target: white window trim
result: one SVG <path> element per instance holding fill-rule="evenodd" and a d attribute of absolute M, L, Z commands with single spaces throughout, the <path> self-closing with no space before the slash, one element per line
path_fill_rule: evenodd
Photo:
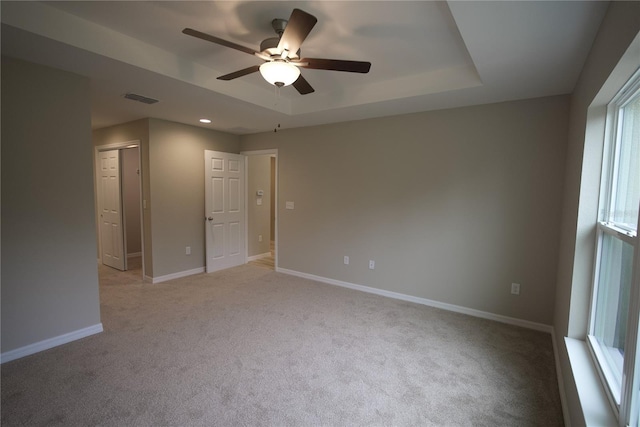
<path fill-rule="evenodd" d="M 605 140 L 602 166 L 605 179 L 601 179 L 599 211 L 596 238 L 596 248 L 594 260 L 588 334 L 591 334 L 594 328 L 599 267 L 603 234 L 608 234 L 631 245 L 634 251 L 632 282 L 625 345 L 625 361 L 635 361 L 628 366 L 623 363 L 622 378 L 612 372 L 606 364 L 601 364 L 600 360 L 610 359 L 610 354 L 605 354 L 595 337 L 588 335 L 587 344 L 609 401 L 621 427 L 638 420 L 638 402 L 640 398 L 637 389 L 634 393 L 633 385 L 638 383 L 637 360 L 638 348 L 638 324 L 640 320 L 640 285 L 638 281 L 640 274 L 640 246 L 636 232 L 607 221 L 611 207 L 611 195 L 615 193 L 616 159 L 619 153 L 621 135 L 619 113 L 640 91 L 640 68 L 638 68 L 608 105 L 607 109 L 605 129 Z M 608 191 L 609 182 L 612 188 Z"/>
<path fill-rule="evenodd" d="M 610 360 L 612 359 L 611 354 L 607 351 L 603 351 L 602 347 L 597 342 L 596 337 L 589 335 L 588 337 L 588 346 L 591 356 L 594 360 L 600 379 L 605 387 L 608 400 L 617 417 L 619 416 L 619 408 L 618 403 L 621 398 L 619 390 L 622 388 L 622 378 L 621 378 L 611 370 L 607 364 L 601 364 L 597 361 L 605 359 Z M 609 384 L 613 384 L 619 387 L 618 388 L 614 387 L 613 388 L 609 387 Z M 618 364 L 617 359 L 614 363 Z M 621 356 L 620 359 L 624 359 Z"/>

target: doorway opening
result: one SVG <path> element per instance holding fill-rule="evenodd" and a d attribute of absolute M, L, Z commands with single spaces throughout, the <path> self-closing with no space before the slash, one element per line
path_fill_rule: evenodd
<path fill-rule="evenodd" d="M 269 150 L 251 151 L 241 153 L 247 156 L 246 161 L 247 211 L 247 259 L 249 263 L 259 266 L 276 270 L 278 265 L 277 236 L 277 166 L 277 150 Z"/>
<path fill-rule="evenodd" d="M 120 150 L 122 161 L 122 193 L 124 248 L 124 252 L 126 255 L 126 270 L 137 268 L 142 268 L 142 218 L 140 210 L 141 203 L 140 166 L 140 159 L 138 147 L 127 147 Z"/>
<path fill-rule="evenodd" d="M 144 247 L 144 234 L 142 184 L 140 145 L 139 140 L 95 147 L 96 196 L 98 251 L 98 262 L 114 270 L 128 271 L 142 278 L 145 278 Z"/>

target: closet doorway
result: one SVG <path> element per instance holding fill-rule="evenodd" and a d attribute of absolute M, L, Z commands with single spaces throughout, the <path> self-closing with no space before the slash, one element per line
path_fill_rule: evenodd
<path fill-rule="evenodd" d="M 265 150 L 244 152 L 240 153 L 246 156 L 246 194 L 247 200 L 246 204 L 247 220 L 247 259 L 250 263 L 276 270 L 278 265 L 277 216 L 278 161 L 277 150 Z"/>
<path fill-rule="evenodd" d="M 139 140 L 96 147 L 96 188 L 97 210 L 98 261 L 104 265 L 123 271 L 140 269 L 144 278 L 143 206 L 142 189 L 140 145 Z"/>

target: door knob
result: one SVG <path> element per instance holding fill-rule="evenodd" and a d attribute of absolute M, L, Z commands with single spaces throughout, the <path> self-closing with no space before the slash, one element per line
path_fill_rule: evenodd
<path fill-rule="evenodd" d="M 213 219 L 213 217 L 204 218 L 207 220 L 210 221 L 214 220 Z"/>

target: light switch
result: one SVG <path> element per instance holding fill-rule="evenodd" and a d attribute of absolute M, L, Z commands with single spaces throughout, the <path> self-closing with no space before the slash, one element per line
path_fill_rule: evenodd
<path fill-rule="evenodd" d="M 290 209 L 293 210 L 294 208 L 294 202 L 292 201 L 286 201 L 285 206 L 286 209 Z"/>
<path fill-rule="evenodd" d="M 257 201 L 257 205 L 262 205 L 262 198 L 260 197 L 261 198 L 257 198 L 256 203 Z"/>

